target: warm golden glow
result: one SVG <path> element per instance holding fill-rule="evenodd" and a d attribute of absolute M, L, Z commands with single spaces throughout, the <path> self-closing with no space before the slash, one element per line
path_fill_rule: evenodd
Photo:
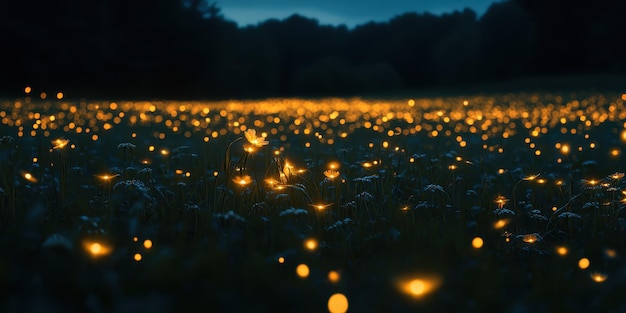
<path fill-rule="evenodd" d="M 617 251 L 614 249 L 606 248 L 604 252 L 605 252 L 605 255 L 609 258 L 613 258 L 617 257 Z"/>
<path fill-rule="evenodd" d="M 563 246 L 560 246 L 556 248 L 556 252 L 560 255 L 563 256 L 567 255 L 568 251 L 568 249 L 567 248 Z"/>
<path fill-rule="evenodd" d="M 142 260 L 143 257 L 142 256 L 140 253 L 135 253 L 133 259 L 138 262 Z"/>
<path fill-rule="evenodd" d="M 151 249 L 153 245 L 153 244 L 152 240 L 148 239 L 143 242 L 143 246 L 147 249 Z"/>
<path fill-rule="evenodd" d="M 264 137 L 257 137 L 257 133 L 255 129 L 249 129 L 244 132 L 244 133 L 246 140 L 251 144 L 256 147 L 262 147 L 268 145 L 269 143 L 270 142 L 266 141 Z"/>
<path fill-rule="evenodd" d="M 580 259 L 578 263 L 579 268 L 585 270 L 583 269 L 587 269 L 590 265 L 590 260 L 587 258 L 584 257 Z"/>
<path fill-rule="evenodd" d="M 68 145 L 70 141 L 71 140 L 61 138 L 59 139 L 54 140 L 51 142 L 53 146 L 52 148 L 53 150 L 62 149 Z"/>
<path fill-rule="evenodd" d="M 104 174 L 100 175 L 96 175 L 96 177 L 100 179 L 105 181 L 109 181 L 114 178 L 119 176 L 119 174 L 113 174 L 115 175 L 109 174 Z"/>
<path fill-rule="evenodd" d="M 478 249 L 482 248 L 484 243 L 483 239 L 480 237 L 475 237 L 474 239 L 473 237 L 472 244 L 471 242 L 473 248 Z"/>
<path fill-rule="evenodd" d="M 508 219 L 500 219 L 494 223 L 494 228 L 497 230 L 501 229 L 508 225 L 508 223 L 511 221 Z"/>
<path fill-rule="evenodd" d="M 317 240 L 313 239 L 309 239 L 305 241 L 305 248 L 312 251 L 318 248 L 318 244 Z"/>
<path fill-rule="evenodd" d="M 105 256 L 111 253 L 112 249 L 107 245 L 101 242 L 96 241 L 92 241 L 86 240 L 87 241 L 83 241 L 83 246 L 86 251 L 93 257 L 96 258 L 100 257 Z"/>
<path fill-rule="evenodd" d="M 285 260 L 285 258 L 281 256 L 281 257 L 278 258 L 278 263 L 280 264 L 284 264 Z"/>
<path fill-rule="evenodd" d="M 24 179 L 32 183 L 36 183 L 38 181 L 31 173 L 25 172 L 23 175 Z"/>
<path fill-rule="evenodd" d="M 26 94 L 30 94 L 32 92 L 32 88 L 30 86 L 26 86 L 24 89 L 24 91 Z"/>
<path fill-rule="evenodd" d="M 339 176 L 340 175 L 339 171 L 333 170 L 325 170 L 324 173 L 325 177 L 331 180 L 332 180 Z"/>
<path fill-rule="evenodd" d="M 309 267 L 305 264 L 300 264 L 296 267 L 296 271 L 297 275 L 301 278 L 306 278 L 309 276 L 310 272 L 310 271 Z"/>
<path fill-rule="evenodd" d="M 331 283 L 335 283 L 339 282 L 340 278 L 340 276 L 339 272 L 332 270 L 333 271 L 329 271 L 328 275 L 328 279 Z"/>
<path fill-rule="evenodd" d="M 510 200 L 505 197 L 501 195 L 498 195 L 494 201 L 497 205 L 498 209 L 502 209 L 504 206 L 504 205 Z"/>
<path fill-rule="evenodd" d="M 317 204 L 312 204 L 310 205 L 316 209 L 316 210 L 320 211 L 324 210 L 332 205 L 332 202 L 331 204 L 327 204 L 319 203 Z"/>
<path fill-rule="evenodd" d="M 248 185 L 253 182 L 252 178 L 248 175 L 245 175 L 241 176 L 236 176 L 233 178 L 233 182 L 243 187 L 244 186 Z"/>
<path fill-rule="evenodd" d="M 408 295 L 413 298 L 419 299 L 435 291 L 439 286 L 441 282 L 440 278 L 432 275 L 424 276 L 421 275 L 413 278 L 398 280 L 397 285 L 400 291 Z"/>
<path fill-rule="evenodd" d="M 592 272 L 594 273 L 590 273 L 590 276 L 593 281 L 597 283 L 601 283 L 605 281 L 607 281 L 606 280 L 608 276 L 602 273 L 598 272 Z"/>
<path fill-rule="evenodd" d="M 346 296 L 340 293 L 334 293 L 329 299 L 327 305 L 328 309 L 330 313 L 344 313 L 348 311 L 349 305 L 348 300 Z"/>
<path fill-rule="evenodd" d="M 523 234 L 522 240 L 523 242 L 531 244 L 536 242 L 540 240 L 539 236 L 538 236 L 535 234 L 525 234 L 524 236 Z"/>

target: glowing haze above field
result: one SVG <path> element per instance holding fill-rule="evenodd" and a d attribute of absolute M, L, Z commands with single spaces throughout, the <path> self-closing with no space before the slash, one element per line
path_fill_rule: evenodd
<path fill-rule="evenodd" d="M 434 14 L 450 13 L 454 11 L 461 11 L 465 8 L 469 8 L 475 11 L 479 16 L 483 14 L 491 4 L 498 1 L 490 0 L 218 0 L 216 2 L 226 19 L 234 21 L 240 26 L 253 25 L 271 18 L 283 19 L 297 13 L 303 16 L 316 19 L 322 24 L 338 25 L 342 24 L 351 27 L 373 21 L 379 22 L 388 20 L 395 16 L 408 12 L 416 12 L 421 13 L 428 12 Z"/>

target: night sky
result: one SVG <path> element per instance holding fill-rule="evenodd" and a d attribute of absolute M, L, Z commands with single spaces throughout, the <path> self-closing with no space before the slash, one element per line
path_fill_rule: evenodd
<path fill-rule="evenodd" d="M 397 15 L 407 12 L 429 12 L 435 14 L 448 13 L 466 8 L 471 8 L 481 16 L 491 4 L 498 1 L 490 0 L 220 0 L 215 3 L 221 8 L 225 18 L 236 22 L 241 26 L 253 24 L 272 18 L 282 19 L 296 13 L 308 17 L 317 19 L 321 24 L 330 24 L 335 25 L 344 24 L 350 27 L 372 21 L 385 21 Z"/>

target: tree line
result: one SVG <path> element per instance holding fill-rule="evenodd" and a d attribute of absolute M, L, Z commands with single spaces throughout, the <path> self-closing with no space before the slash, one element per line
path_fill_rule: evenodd
<path fill-rule="evenodd" d="M 0 63 L 0 90 L 6 94 L 21 90 L 27 84 L 39 89 L 60 90 L 84 96 L 104 96 L 191 98 L 223 98 L 307 95 L 340 95 L 420 89 L 533 76 L 594 73 L 622 73 L 626 71 L 626 26 L 619 17 L 626 11 L 626 2 L 619 0 L 570 1 L 562 0 L 510 0 L 493 3 L 482 17 L 470 9 L 439 15 L 411 12 L 396 16 L 385 22 L 371 22 L 353 27 L 321 25 L 315 19 L 294 15 L 283 20 L 270 19 L 254 26 L 241 27 L 224 17 L 216 4 L 201 0 L 13 0 L 0 3 L 0 38 L 3 42 Z"/>

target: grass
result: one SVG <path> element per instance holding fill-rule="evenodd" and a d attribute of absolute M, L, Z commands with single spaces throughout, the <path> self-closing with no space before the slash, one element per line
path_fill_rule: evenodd
<path fill-rule="evenodd" d="M 200 307 L 214 311 L 327 312 L 329 298 L 337 292 L 347 296 L 350 312 L 431 310 L 472 312 L 501 310 L 550 311 L 625 310 L 621 297 L 625 286 L 624 178 L 621 161 L 624 95 L 618 94 L 552 94 L 544 93 L 418 99 L 398 102 L 372 99 L 277 100 L 209 103 L 48 101 L 28 98 L 3 101 L 0 147 L 0 278 L 3 288 L 3 312 L 56 311 L 190 311 Z M 309 273 L 301 278 L 297 269 L 304 263 Z"/>

